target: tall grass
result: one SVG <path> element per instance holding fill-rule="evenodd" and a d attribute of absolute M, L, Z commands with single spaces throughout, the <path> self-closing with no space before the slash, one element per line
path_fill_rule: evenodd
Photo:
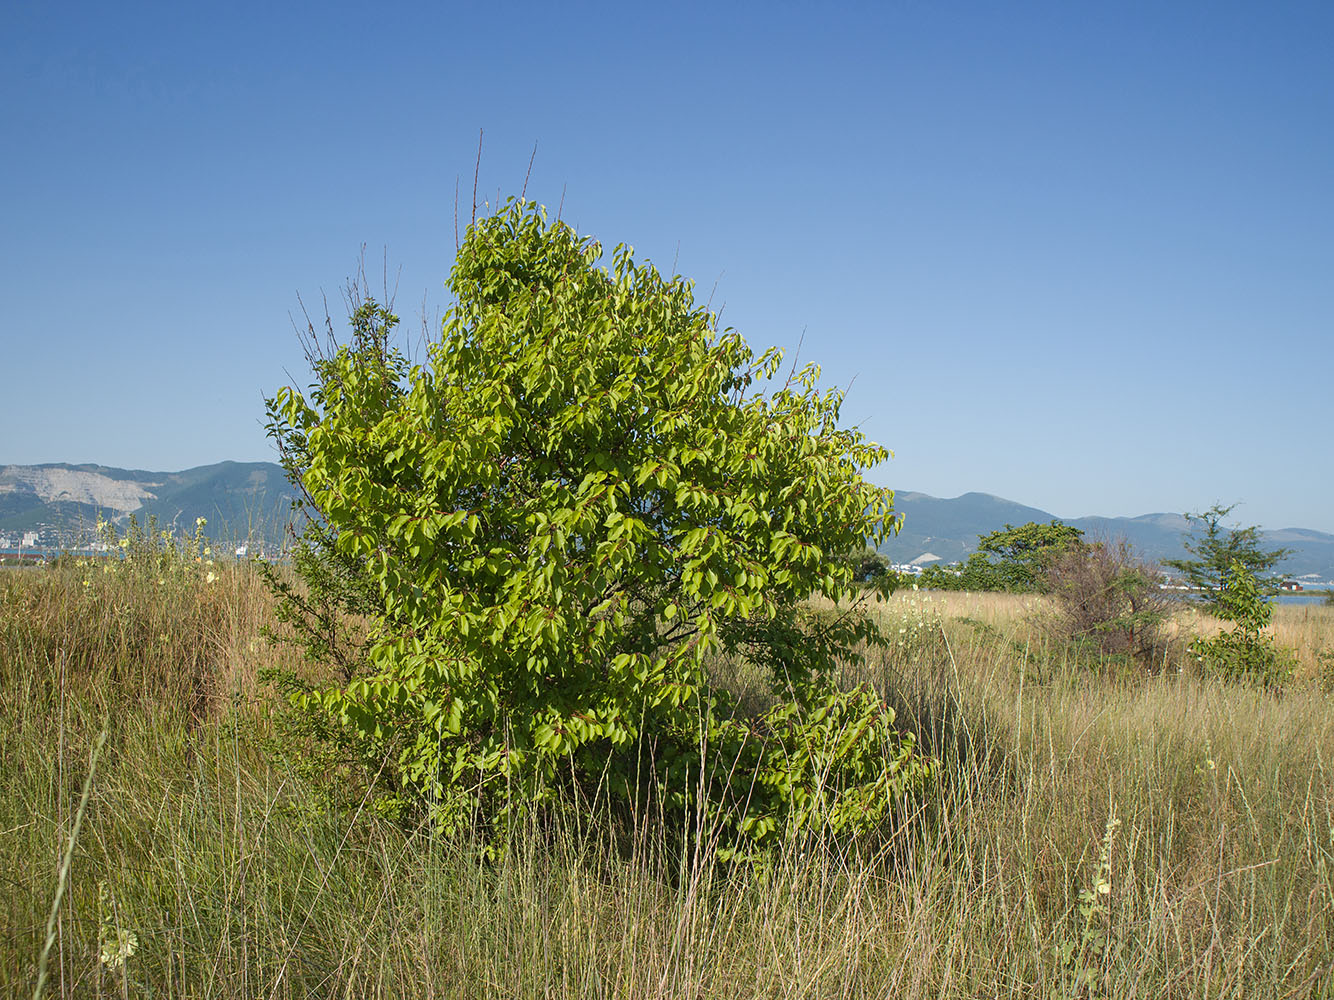
<path fill-rule="evenodd" d="M 10 995 L 30 997 L 94 739 L 107 733 L 57 914 L 46 995 L 190 997 L 836 997 L 1298 997 L 1334 995 L 1334 699 L 1302 680 L 1277 695 L 1172 671 L 1145 678 L 1063 647 L 1029 624 L 1024 601 L 907 595 L 880 606 L 886 629 L 900 639 L 850 676 L 879 685 L 943 766 L 939 796 L 905 814 L 894 832 L 876 843 L 796 846 L 752 867 L 717 867 L 682 851 L 684 819 L 664 815 L 633 829 L 594 834 L 570 812 L 521 833 L 497 862 L 484 860 L 479 844 L 446 842 L 375 815 L 364 796 L 333 797 L 278 752 L 254 670 L 280 656 L 258 634 L 269 613 L 264 591 L 244 566 L 167 580 L 68 567 L 0 575 L 0 981 Z M 1301 617 L 1313 651 L 1334 646 L 1334 620 Z"/>

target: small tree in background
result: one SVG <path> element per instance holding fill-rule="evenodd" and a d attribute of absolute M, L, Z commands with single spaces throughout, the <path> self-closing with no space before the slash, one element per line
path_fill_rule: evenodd
<path fill-rule="evenodd" d="M 1007 523 L 1004 528 L 979 536 L 979 548 L 965 561 L 949 567 L 934 565 L 923 571 L 918 581 L 921 587 L 950 590 L 1030 592 L 1046 589 L 1046 569 L 1065 552 L 1082 544 L 1083 531 L 1056 520 L 1046 524 L 1031 522 L 1017 527 Z"/>
<path fill-rule="evenodd" d="M 1103 654 L 1128 655 L 1148 665 L 1163 664 L 1169 646 L 1163 627 L 1170 616 L 1176 601 L 1161 588 L 1162 573 L 1136 557 L 1127 539 L 1067 547 L 1046 569 L 1046 588 L 1054 599 L 1053 627 L 1064 638 L 1093 643 Z"/>
<path fill-rule="evenodd" d="M 876 550 L 868 547 L 861 550 L 842 554 L 837 557 L 848 564 L 854 581 L 874 586 L 883 590 L 892 590 L 894 584 L 897 580 L 888 557 Z"/>
<path fill-rule="evenodd" d="M 1205 670 L 1225 680 L 1247 680 L 1267 686 L 1279 686 L 1291 676 L 1295 659 L 1291 651 L 1279 645 L 1262 631 L 1271 621 L 1273 610 L 1256 578 L 1240 560 L 1233 560 L 1227 569 L 1217 598 L 1215 615 L 1235 625 L 1232 630 L 1209 639 L 1197 638 L 1190 647 Z"/>
<path fill-rule="evenodd" d="M 1207 511 L 1184 515 L 1193 528 L 1182 546 L 1195 557 L 1164 560 L 1163 565 L 1182 573 L 1189 585 L 1200 592 L 1203 605 L 1210 611 L 1221 616 L 1224 583 L 1230 573 L 1232 564 L 1239 563 L 1263 593 L 1275 593 L 1280 578 L 1264 575 L 1293 552 L 1287 548 L 1266 549 L 1261 546 L 1260 528 L 1256 526 L 1226 529 L 1220 524 L 1237 505 L 1215 505 Z"/>
<path fill-rule="evenodd" d="M 1081 545 L 1083 532 L 1058 520 L 1045 524 L 1032 522 L 1016 527 L 1007 523 L 1003 529 L 981 536 L 976 555 L 987 563 L 987 571 L 999 585 L 995 589 L 1021 591 L 1042 590 L 1046 585 L 1046 568 L 1066 552 Z"/>
<path fill-rule="evenodd" d="M 504 824 L 563 785 L 633 804 L 655 794 L 670 808 L 703 810 L 732 850 L 826 823 L 833 830 L 865 830 L 930 773 L 909 737 L 894 732 L 892 710 L 869 690 L 839 691 L 829 679 L 834 667 L 884 639 L 860 605 L 867 597 L 842 554 L 880 543 L 892 529 L 892 491 L 868 484 L 861 473 L 888 453 L 838 423 L 841 393 L 818 391 L 814 366 L 776 382 L 779 351 L 758 357 L 695 302 L 689 282 L 668 280 L 618 247 L 610 274 L 597 266 L 602 248 L 530 204 L 516 202 L 470 227 L 448 284 L 457 299 L 423 365 L 410 365 L 389 343 L 397 317 L 372 301 L 354 309 L 352 342 L 311 358 L 315 381 L 307 393 L 285 387 L 268 404 L 271 430 L 310 508 L 302 575 L 371 623 L 362 666 L 339 688 L 308 693 L 300 701 L 358 734 L 370 756 L 390 754 L 402 794 L 427 806 L 439 830 Z M 709 680 L 708 658 L 716 651 L 746 658 L 767 672 L 776 706 L 752 718 Z M 319 646 L 327 629 L 319 602 L 288 593 L 285 614 Z M 836 613 L 813 614 L 804 602 L 816 592 L 843 604 Z"/>

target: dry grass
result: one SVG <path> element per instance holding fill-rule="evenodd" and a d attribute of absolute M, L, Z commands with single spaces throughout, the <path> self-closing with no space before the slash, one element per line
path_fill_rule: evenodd
<path fill-rule="evenodd" d="M 48 995 L 192 997 L 996 997 L 1329 997 L 1334 918 L 1334 700 L 1300 680 L 1279 696 L 1178 673 L 1147 678 L 1104 668 L 1046 639 L 1026 623 L 1037 602 L 998 595 L 900 595 L 878 609 L 895 643 L 856 672 L 889 692 L 900 717 L 943 762 L 940 794 L 905 820 L 888 842 L 792 849 L 755 868 L 725 869 L 682 854 L 682 819 L 662 816 L 615 843 L 576 830 L 569 817 L 520 836 L 497 864 L 482 861 L 474 844 L 441 844 L 356 808 L 338 811 L 295 765 L 265 750 L 266 717 L 253 711 L 255 667 L 275 656 L 257 635 L 268 613 L 264 591 L 244 569 L 168 592 L 104 576 L 85 588 L 75 570 L 0 577 L 0 878 L 0 981 L 11 995 L 31 995 L 44 925 L 94 739 L 108 731 L 60 915 Z M 1323 609 L 1282 608 L 1275 630 L 1319 649 L 1334 645 L 1334 622 Z M 98 956 L 115 930 L 134 932 L 138 946 L 121 967 Z M 1103 838 L 1109 836 L 1107 893 L 1098 893 Z M 1081 889 L 1107 908 L 1080 913 Z"/>
<path fill-rule="evenodd" d="M 908 605 L 915 599 L 932 601 L 945 619 L 969 618 L 997 627 L 1022 626 L 1025 616 L 1044 610 L 1047 599 L 1037 595 L 1002 593 L 937 591 L 917 592 L 909 591 L 897 591 L 884 602 L 889 607 Z"/>
<path fill-rule="evenodd" d="M 1012 635 L 1031 635 L 1031 629 L 1050 609 L 1050 599 L 1039 595 L 1002 593 L 930 591 L 926 592 L 899 591 L 882 603 L 886 609 L 906 607 L 915 602 L 929 601 L 944 620 L 967 619 L 981 622 Z M 1330 671 L 1327 658 L 1334 655 L 1334 606 L 1319 604 L 1280 604 L 1275 605 L 1273 622 L 1265 631 L 1281 645 L 1292 650 L 1298 659 L 1294 679 L 1299 682 L 1311 681 Z M 1167 628 L 1171 636 L 1183 638 L 1193 635 L 1211 636 L 1227 629 L 1229 625 L 1183 601 Z M 1186 665 L 1184 661 L 1175 665 L 1183 669 Z"/>

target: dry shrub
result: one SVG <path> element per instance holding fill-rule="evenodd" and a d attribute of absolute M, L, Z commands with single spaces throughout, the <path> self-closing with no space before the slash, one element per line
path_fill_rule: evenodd
<path fill-rule="evenodd" d="M 1126 539 L 1077 546 L 1061 554 L 1047 569 L 1047 581 L 1054 604 L 1048 621 L 1054 633 L 1065 640 L 1094 644 L 1103 654 L 1128 656 L 1150 667 L 1163 667 L 1172 647 L 1165 626 L 1176 604 L 1174 597 L 1160 587 L 1161 575 L 1156 568 L 1138 558 Z"/>

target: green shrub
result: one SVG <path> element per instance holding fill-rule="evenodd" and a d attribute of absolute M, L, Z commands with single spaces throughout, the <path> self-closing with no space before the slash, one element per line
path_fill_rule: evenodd
<path fill-rule="evenodd" d="M 1334 693 L 1334 650 L 1320 650 L 1316 652 L 1317 670 L 1317 684 L 1321 690 L 1327 693 Z"/>
<path fill-rule="evenodd" d="M 1295 664 L 1293 653 L 1262 633 L 1272 618 L 1273 606 L 1264 599 L 1261 587 L 1253 574 L 1238 560 L 1233 559 L 1230 565 L 1216 600 L 1216 615 L 1234 624 L 1233 629 L 1210 639 L 1197 638 L 1190 649 L 1206 671 L 1227 681 L 1244 680 L 1268 687 L 1279 686 L 1290 678 Z"/>
<path fill-rule="evenodd" d="M 318 656 L 349 612 L 370 622 L 364 646 L 351 648 L 346 684 L 297 698 L 354 730 L 369 756 L 389 754 L 402 796 L 427 807 L 438 829 L 501 828 L 564 784 L 638 808 L 651 795 L 664 807 L 704 810 L 723 853 L 826 823 L 835 830 L 866 830 L 896 797 L 921 785 L 930 771 L 911 740 L 893 732 L 890 708 L 866 691 L 841 692 L 829 680 L 833 666 L 884 640 L 861 606 L 866 597 L 843 554 L 879 544 L 892 529 L 892 491 L 868 484 L 861 471 L 887 457 L 885 450 L 838 424 L 841 393 L 819 391 L 813 365 L 777 383 L 780 351 L 755 358 L 738 335 L 694 303 L 689 282 L 664 278 L 619 247 L 610 273 L 596 266 L 602 249 L 528 203 L 514 203 L 470 227 L 449 282 L 457 301 L 424 365 L 410 365 L 390 342 L 397 319 L 386 305 L 354 297 L 351 342 L 311 359 L 316 381 L 307 394 L 285 387 L 269 403 L 270 425 L 290 473 L 308 500 L 309 526 L 297 561 L 311 594 L 284 593 L 284 612 Z M 713 653 L 745 658 L 766 672 L 777 706 L 749 716 L 708 675 Z M 802 604 L 817 591 L 843 605 L 833 616 L 810 615 Z"/>

